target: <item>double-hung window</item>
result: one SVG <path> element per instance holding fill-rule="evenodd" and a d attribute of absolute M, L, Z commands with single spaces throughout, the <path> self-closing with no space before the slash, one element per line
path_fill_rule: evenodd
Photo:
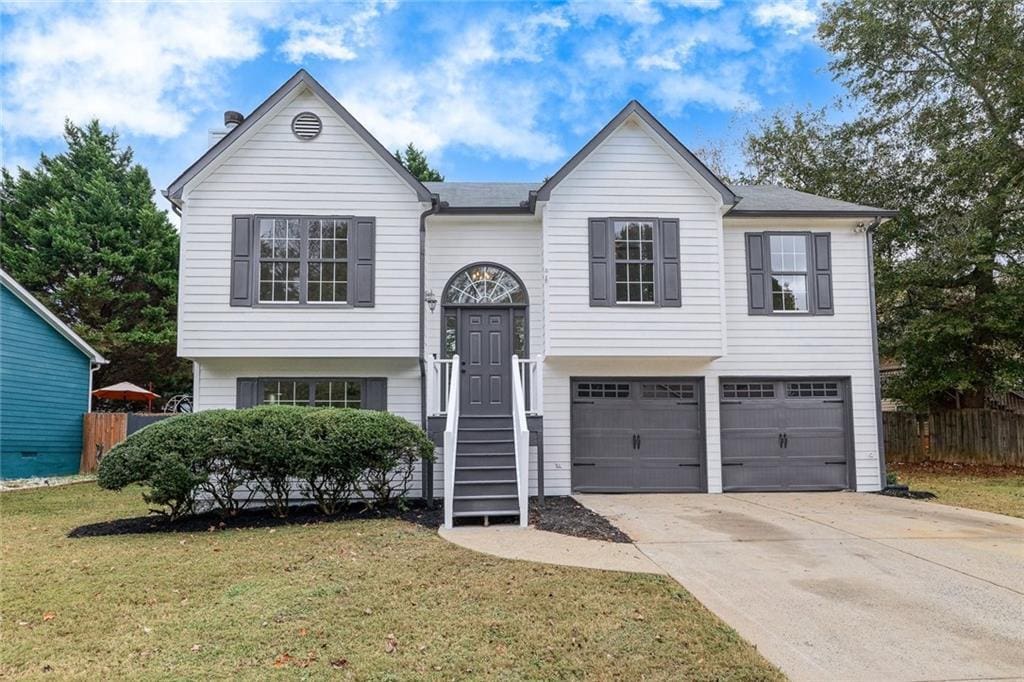
<path fill-rule="evenodd" d="M 374 301 L 375 241 L 375 219 L 348 216 L 235 216 L 233 220 L 230 305 L 239 306 L 266 305 L 338 305 L 370 307 Z"/>
<path fill-rule="evenodd" d="M 747 279 L 749 314 L 796 314 L 833 315 L 831 257 L 831 235 L 827 233 L 789 232 L 746 233 Z"/>
<path fill-rule="evenodd" d="M 680 244 L 678 219 L 654 218 L 590 218 L 589 223 L 589 285 L 591 306 L 641 305 L 648 306 L 677 307 L 681 305 Z"/>

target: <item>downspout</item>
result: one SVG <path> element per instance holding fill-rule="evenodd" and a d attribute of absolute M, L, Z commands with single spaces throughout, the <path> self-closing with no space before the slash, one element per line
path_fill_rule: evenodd
<path fill-rule="evenodd" d="M 417 353 L 420 371 L 420 387 L 421 427 L 426 432 L 428 428 L 427 401 L 427 377 L 425 353 L 425 307 L 424 303 L 425 285 L 426 221 L 428 216 L 436 214 L 440 209 L 440 198 L 438 194 L 432 195 L 431 207 L 421 214 L 419 222 L 419 286 L 418 293 L 419 323 L 418 336 L 419 342 Z M 428 462 L 423 463 L 423 474 L 421 478 L 422 496 L 428 504 L 433 505 L 433 462 Z"/>
<path fill-rule="evenodd" d="M 89 377 L 88 396 L 88 406 L 87 412 L 92 412 L 93 400 L 94 373 L 103 366 L 102 364 L 91 360 L 90 365 Z"/>
<path fill-rule="evenodd" d="M 876 422 L 880 475 L 880 484 L 883 491 L 887 486 L 887 474 L 883 419 L 881 403 L 882 397 L 880 377 L 880 370 L 876 296 L 874 266 L 874 250 L 873 246 L 874 234 L 881 222 L 880 218 L 876 217 L 872 223 L 866 228 L 867 259 L 869 282 L 869 300 L 871 316 L 872 346 L 873 373 L 875 394 Z"/>

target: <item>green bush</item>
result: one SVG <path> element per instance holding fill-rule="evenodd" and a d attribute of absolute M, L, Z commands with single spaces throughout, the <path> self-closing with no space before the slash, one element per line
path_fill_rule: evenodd
<path fill-rule="evenodd" d="M 275 515 L 286 516 L 295 485 L 326 514 L 335 513 L 343 502 L 356 496 L 369 505 L 394 503 L 405 498 L 416 462 L 434 458 L 434 446 L 419 427 L 391 413 L 348 409 L 266 406 L 241 410 L 218 410 L 174 417 L 146 426 L 109 451 L 100 462 L 99 484 L 106 489 L 120 489 L 133 483 L 146 486 L 145 501 L 164 506 L 167 510 L 155 510 L 174 518 L 193 512 L 200 492 L 224 514 L 235 514 L 260 492 Z"/>

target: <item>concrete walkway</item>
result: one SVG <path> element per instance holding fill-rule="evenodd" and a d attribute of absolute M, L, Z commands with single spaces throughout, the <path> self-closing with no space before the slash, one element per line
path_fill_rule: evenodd
<path fill-rule="evenodd" d="M 935 504 L 854 493 L 662 495 L 581 495 L 576 499 L 608 518 L 635 540 L 636 546 L 795 680 L 1024 680 L 1024 520 Z"/>
<path fill-rule="evenodd" d="M 505 558 L 604 570 L 664 574 L 663 570 L 632 544 L 606 542 L 575 537 L 529 528 L 505 525 L 487 527 L 471 526 L 439 531 L 440 535 L 449 541 L 472 550 Z"/>

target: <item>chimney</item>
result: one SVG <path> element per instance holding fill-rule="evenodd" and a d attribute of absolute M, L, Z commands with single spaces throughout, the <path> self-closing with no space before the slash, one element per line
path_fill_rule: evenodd
<path fill-rule="evenodd" d="M 208 146 L 211 147 L 214 145 L 244 120 L 244 116 L 240 112 L 229 110 L 224 112 L 224 128 L 220 129 L 210 129 L 208 137 Z"/>

